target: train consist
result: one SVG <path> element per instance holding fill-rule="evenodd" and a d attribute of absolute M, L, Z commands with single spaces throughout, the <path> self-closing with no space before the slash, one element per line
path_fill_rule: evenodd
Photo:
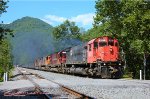
<path fill-rule="evenodd" d="M 124 63 L 121 58 L 121 56 L 119 52 L 119 47 L 118 40 L 107 36 L 102 36 L 104 37 L 99 37 L 91 40 L 86 43 L 76 46 L 68 48 L 56 53 L 35 60 L 34 67 L 37 69 L 51 71 L 59 72 L 63 73 L 74 74 L 78 74 L 91 76 L 95 76 L 103 78 L 119 78 L 122 76 L 124 67 Z"/>

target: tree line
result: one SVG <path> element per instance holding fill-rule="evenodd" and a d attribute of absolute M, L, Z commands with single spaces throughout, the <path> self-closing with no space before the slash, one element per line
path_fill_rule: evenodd
<path fill-rule="evenodd" d="M 3 21 L 0 25 L 0 81 L 4 80 L 3 79 L 3 76 L 4 72 L 8 72 L 8 74 L 13 67 L 12 61 L 11 46 L 9 41 L 7 37 L 8 37 L 7 34 L 9 34 L 13 36 L 12 31 L 10 29 L 4 28 L 3 23 Z M 8 1 L 5 1 L 1 0 L 0 3 L 0 15 L 5 12 L 6 12 L 6 8 L 9 6 L 6 5 Z"/>

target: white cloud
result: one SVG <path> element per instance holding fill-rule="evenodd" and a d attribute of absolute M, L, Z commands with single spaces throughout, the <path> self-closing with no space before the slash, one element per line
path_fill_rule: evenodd
<path fill-rule="evenodd" d="M 82 23 L 83 26 L 88 25 L 93 23 L 93 17 L 96 15 L 92 13 L 87 13 L 89 14 L 84 14 L 76 16 L 77 17 L 73 17 L 69 20 L 79 23 L 77 22 Z"/>
<path fill-rule="evenodd" d="M 12 22 L 5 22 L 2 24 L 10 24 Z"/>
<path fill-rule="evenodd" d="M 93 22 L 93 17 L 96 15 L 93 13 L 86 13 L 88 14 L 83 14 L 68 18 L 63 17 L 54 15 L 46 15 L 42 20 L 50 24 L 55 26 L 62 23 L 63 22 L 68 19 L 69 20 L 74 22 L 78 25 L 82 27 L 91 27 Z"/>
<path fill-rule="evenodd" d="M 57 22 L 62 22 L 66 20 L 66 18 L 57 16 L 55 15 L 46 15 L 45 18 L 46 19 Z"/>
<path fill-rule="evenodd" d="M 49 24 L 54 24 L 52 21 L 48 20 L 47 20 L 43 18 L 44 19 L 40 19 Z"/>

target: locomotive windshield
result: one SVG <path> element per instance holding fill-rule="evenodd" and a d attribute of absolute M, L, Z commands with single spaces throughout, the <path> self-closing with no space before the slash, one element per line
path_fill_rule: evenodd
<path fill-rule="evenodd" d="M 107 43 L 105 39 L 101 38 L 99 41 L 99 46 L 104 47 L 102 46 L 107 46 Z"/>
<path fill-rule="evenodd" d="M 108 41 L 108 46 L 111 45 L 109 46 L 114 46 L 114 40 L 111 38 L 109 38 Z"/>

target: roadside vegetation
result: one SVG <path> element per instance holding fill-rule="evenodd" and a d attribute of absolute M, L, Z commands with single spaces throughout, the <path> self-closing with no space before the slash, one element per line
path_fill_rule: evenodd
<path fill-rule="evenodd" d="M 11 46 L 9 40 L 6 38 L 8 37 L 7 34 L 9 34 L 13 36 L 12 31 L 8 29 L 3 27 L 3 24 L 1 24 L 0 27 L 0 81 L 3 81 L 3 76 L 4 72 L 8 72 L 8 75 L 10 71 L 13 67 L 12 61 Z M 6 12 L 7 5 L 6 7 L 7 2 L 6 2 L 2 0 L 1 2 L 0 0 L 0 15 L 5 12 Z"/>

